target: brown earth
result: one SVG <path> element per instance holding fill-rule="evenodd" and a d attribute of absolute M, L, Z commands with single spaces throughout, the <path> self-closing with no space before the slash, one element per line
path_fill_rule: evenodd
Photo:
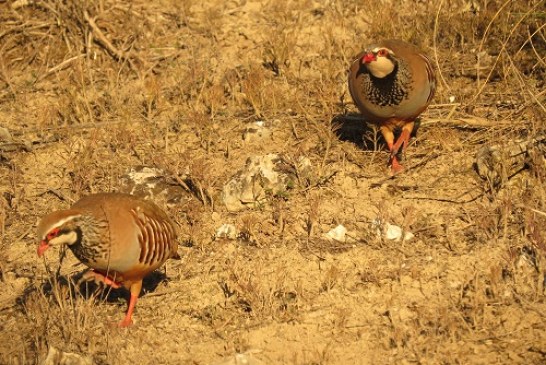
<path fill-rule="evenodd" d="M 544 1 L 454 1 L 449 4 L 423 1 L 211 1 L 195 6 L 189 1 L 78 2 L 38 1 L 0 1 L 0 275 L 0 364 L 42 364 L 51 348 L 74 354 L 76 363 L 115 364 L 236 364 L 234 354 L 244 354 L 251 364 L 540 364 L 546 362 L 546 336 L 544 282 L 546 243 L 546 170 L 543 149 L 529 147 L 518 170 L 503 153 L 497 160 L 498 179 L 480 180 L 474 169 L 475 155 L 483 146 L 503 146 L 543 136 L 546 128 Z M 56 250 L 49 250 L 44 261 L 36 256 L 35 224 L 40 217 L 91 193 L 129 190 L 127 173 L 143 166 L 161 170 L 155 198 L 180 226 L 180 261 L 168 261 L 165 273 L 159 272 L 147 280 L 130 329 L 119 329 L 109 324 L 122 318 L 126 308 L 125 291 L 84 290 L 73 284 L 85 268 L 68 252 L 61 262 Z M 387 37 L 403 38 L 427 50 L 438 69 L 439 90 L 405 156 L 406 172 L 391 179 L 386 163 L 387 153 L 376 131 L 360 120 L 347 92 L 346 73 L 352 57 L 371 40 Z M 294 183 L 283 191 L 269 192 L 266 201 L 244 210 L 229 213 L 222 201 L 222 188 L 252 157 L 280 153 L 296 173 Z M 379 221 L 399 226 L 416 237 L 401 241 L 387 240 L 373 223 Z M 239 233 L 236 239 L 214 238 L 221 224 L 233 224 Z M 345 241 L 327 240 L 325 234 L 340 224 L 348 229 Z M 263 121 L 267 134 L 243 138 L 245 131 Z M 310 173 L 299 176 L 296 161 L 303 157 L 311 160 Z"/>

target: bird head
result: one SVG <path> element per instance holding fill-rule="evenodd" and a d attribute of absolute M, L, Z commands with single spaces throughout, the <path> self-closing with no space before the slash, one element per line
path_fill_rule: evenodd
<path fill-rule="evenodd" d="M 394 71 L 396 65 L 394 56 L 394 52 L 388 48 L 384 47 L 376 47 L 372 49 L 365 52 L 361 59 L 361 63 L 365 66 L 374 77 L 379 78 L 383 78 L 390 74 Z"/>
<path fill-rule="evenodd" d="M 78 226 L 77 228 L 76 220 L 81 216 L 75 212 L 67 210 L 54 212 L 43 218 L 38 225 L 37 232 L 37 236 L 40 241 L 37 251 L 38 256 L 41 257 L 48 248 L 52 245 L 60 245 L 64 244 L 69 245 L 75 244 L 79 239 Z"/>

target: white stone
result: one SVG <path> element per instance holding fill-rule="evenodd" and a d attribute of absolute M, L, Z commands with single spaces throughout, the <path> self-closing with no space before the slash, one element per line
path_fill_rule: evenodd
<path fill-rule="evenodd" d="M 237 238 L 237 231 L 236 227 L 232 224 L 228 224 L 224 223 L 216 230 L 215 237 L 218 238 L 224 238 L 231 239 L 233 240 Z"/>
<path fill-rule="evenodd" d="M 414 234 L 410 232 L 406 231 L 403 236 L 403 229 L 399 226 L 388 223 L 388 222 L 383 224 L 380 219 L 375 219 L 372 223 L 372 227 L 376 228 L 377 235 L 388 240 L 392 240 L 397 242 L 402 240 L 403 237 L 406 242 L 414 238 Z"/>
<path fill-rule="evenodd" d="M 341 242 L 345 242 L 346 241 L 346 237 L 347 229 L 341 224 L 331 230 L 327 233 L 326 232 L 326 237 L 333 240 Z"/>

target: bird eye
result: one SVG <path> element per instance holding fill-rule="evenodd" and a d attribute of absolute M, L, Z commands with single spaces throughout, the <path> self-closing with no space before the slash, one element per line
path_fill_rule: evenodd
<path fill-rule="evenodd" d="M 380 49 L 377 54 L 379 56 L 387 56 L 388 53 L 387 50 L 383 49 Z"/>
<path fill-rule="evenodd" d="M 51 230 L 47 235 L 47 239 L 50 240 L 54 238 L 58 235 L 59 231 L 60 231 L 59 228 L 55 228 Z"/>

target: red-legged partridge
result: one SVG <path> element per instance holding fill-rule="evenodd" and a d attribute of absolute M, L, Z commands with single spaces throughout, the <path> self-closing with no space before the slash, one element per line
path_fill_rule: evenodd
<path fill-rule="evenodd" d="M 414 125 L 415 120 L 429 105 L 435 93 L 436 83 L 434 70 L 430 61 L 426 55 L 414 46 L 401 40 L 386 40 L 368 47 L 364 51 L 357 55 L 349 70 L 349 90 L 354 101 L 359 110 L 367 121 L 378 125 L 390 151 L 389 163 L 392 167 L 392 173 L 398 173 L 404 169 L 398 160 L 408 144 Z M 400 131 L 399 138 L 395 141 L 394 133 Z"/>
<path fill-rule="evenodd" d="M 177 249 L 177 231 L 175 225 L 163 210 L 151 202 L 142 200 L 128 194 L 112 193 L 103 193 L 84 197 L 73 205 L 70 209 L 53 212 L 43 218 L 38 226 L 37 232 L 40 242 L 37 252 L 40 257 L 52 245 L 66 244 L 80 261 L 91 268 L 82 278 L 89 280 L 100 281 L 115 288 L 123 286 L 130 290 L 130 299 L 126 316 L 119 325 L 123 327 L 128 326 L 132 323 L 132 316 L 137 299 L 141 291 L 143 278 L 159 267 L 169 258 L 178 258 Z"/>

